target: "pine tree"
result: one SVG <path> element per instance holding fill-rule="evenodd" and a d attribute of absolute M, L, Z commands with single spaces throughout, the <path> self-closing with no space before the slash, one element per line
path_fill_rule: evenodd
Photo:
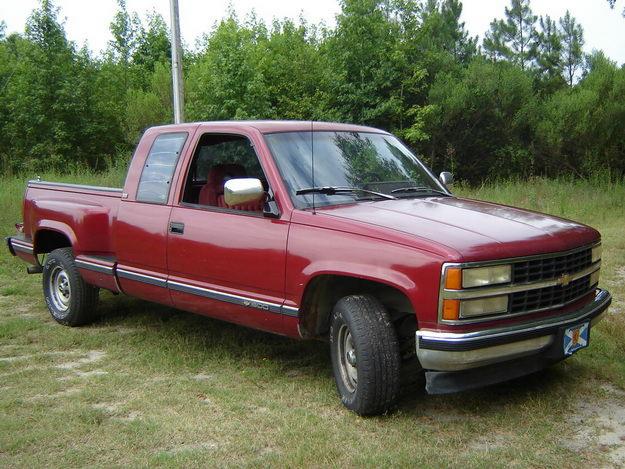
<path fill-rule="evenodd" d="M 615 9 L 614 8 L 616 4 L 616 0 L 607 0 L 609 5 L 611 9 Z M 622 16 L 625 17 L 625 7 L 622 12 Z"/>
<path fill-rule="evenodd" d="M 537 18 L 532 12 L 529 0 L 511 0 L 511 8 L 505 7 L 505 13 L 506 19 L 493 20 L 484 40 L 483 45 L 488 56 L 494 59 L 508 60 L 517 64 L 523 69 L 528 68 L 535 56 L 535 48 L 536 32 L 535 25 Z"/>
<path fill-rule="evenodd" d="M 477 37 L 471 37 L 465 27 L 465 23 L 460 20 L 463 8 L 462 4 L 460 0 L 444 0 L 441 5 L 441 14 L 448 28 L 447 29 L 453 45 L 453 54 L 456 59 L 466 63 L 474 56 L 477 50 Z"/>
<path fill-rule="evenodd" d="M 429 46 L 449 52 L 453 56 L 454 60 L 466 63 L 474 56 L 477 50 L 477 37 L 471 37 L 465 27 L 465 23 L 460 20 L 462 12 L 462 4 L 460 0 L 430 0 L 422 7 L 421 16 L 421 23 L 420 27 L 429 38 Z"/>
<path fill-rule="evenodd" d="M 572 88 L 576 73 L 583 63 L 583 52 L 582 48 L 584 43 L 583 32 L 582 26 L 576 22 L 575 18 L 571 16 L 567 9 L 565 16 L 559 20 L 561 30 L 562 44 L 562 61 L 564 68 L 565 79 Z"/>
<path fill-rule="evenodd" d="M 553 92 L 563 84 L 562 74 L 564 70 L 562 58 L 562 53 L 563 47 L 561 34 L 557 27 L 556 22 L 548 16 L 544 17 L 540 16 L 539 25 L 540 29 L 536 36 L 536 40 L 535 47 L 536 53 L 537 73 L 545 88 Z"/>

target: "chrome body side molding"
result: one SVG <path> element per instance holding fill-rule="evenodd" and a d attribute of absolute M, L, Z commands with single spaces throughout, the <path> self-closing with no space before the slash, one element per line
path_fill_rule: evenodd
<path fill-rule="evenodd" d="M 257 300 L 251 298 L 204 288 L 191 285 L 175 281 L 167 280 L 167 286 L 172 290 L 179 291 L 196 295 L 220 301 L 257 309 L 274 313 L 281 313 L 282 306 L 279 304 Z"/>
<path fill-rule="evenodd" d="M 123 278 L 177 291 L 237 305 L 292 317 L 297 317 L 300 311 L 296 308 L 276 303 L 261 300 L 245 296 L 228 293 L 217 290 L 200 287 L 186 283 L 134 272 L 119 267 L 114 270 L 119 278 Z M 99 269 L 104 266 L 84 263 L 85 267 L 92 270 Z"/>
<path fill-rule="evenodd" d="M 167 288 L 167 282 L 165 278 L 161 278 L 149 275 L 137 273 L 120 268 L 115 269 L 118 277 L 130 280 L 141 282 L 160 287 Z"/>
<path fill-rule="evenodd" d="M 89 270 L 96 272 L 105 274 L 110 275 L 114 275 L 114 264 L 107 265 L 92 261 L 91 259 L 83 258 L 79 257 L 75 259 L 75 263 L 78 268 Z"/>

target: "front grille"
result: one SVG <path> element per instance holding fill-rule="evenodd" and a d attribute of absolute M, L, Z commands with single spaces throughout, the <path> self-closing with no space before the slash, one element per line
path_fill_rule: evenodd
<path fill-rule="evenodd" d="M 590 275 L 589 275 L 573 281 L 564 287 L 559 285 L 550 287 L 513 293 L 510 297 L 510 313 L 517 313 L 542 309 L 546 309 L 553 306 L 562 305 L 579 298 L 590 291 Z"/>
<path fill-rule="evenodd" d="M 522 283 L 527 283 L 557 278 L 566 273 L 574 273 L 589 267 L 592 263 L 592 253 L 591 248 L 560 256 L 541 258 L 519 262 L 513 264 L 513 283 L 517 284 Z"/>

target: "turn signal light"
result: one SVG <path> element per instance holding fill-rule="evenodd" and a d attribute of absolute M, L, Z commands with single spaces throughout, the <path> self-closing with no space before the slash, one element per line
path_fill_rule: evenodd
<path fill-rule="evenodd" d="M 452 290 L 458 290 L 462 288 L 462 269 L 458 268 L 448 268 L 445 272 L 445 289 Z"/>
<path fill-rule="evenodd" d="M 442 319 L 447 320 L 459 320 L 460 300 L 454 299 L 444 299 L 443 302 L 442 315 Z"/>

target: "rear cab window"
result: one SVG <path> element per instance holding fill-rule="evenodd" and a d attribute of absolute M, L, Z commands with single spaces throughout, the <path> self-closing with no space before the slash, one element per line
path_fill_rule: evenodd
<path fill-rule="evenodd" d="M 174 133 L 165 133 L 158 136 L 154 141 L 145 162 L 140 179 L 136 196 L 136 201 L 160 204 L 166 204 L 168 199 L 169 193 L 172 183 L 172 179 L 181 151 L 188 136 L 188 132 L 176 132 Z"/>

